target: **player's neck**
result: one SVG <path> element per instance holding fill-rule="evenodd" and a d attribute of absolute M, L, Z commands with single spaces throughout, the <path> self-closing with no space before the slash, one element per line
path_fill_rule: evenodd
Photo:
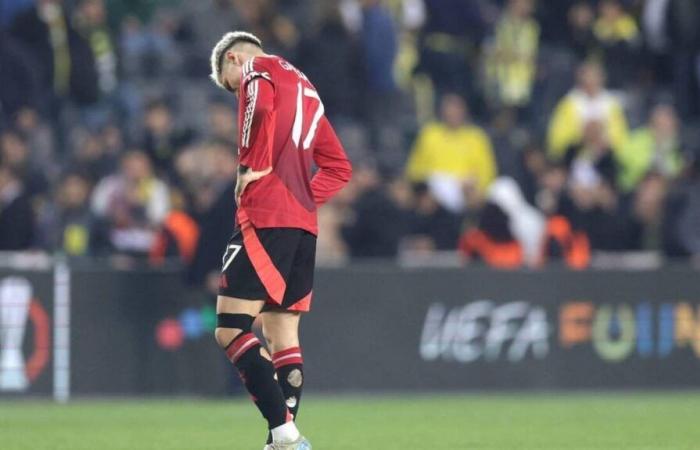
<path fill-rule="evenodd" d="M 263 57 L 270 56 L 263 51 L 261 50 L 253 50 L 255 51 L 248 52 L 249 57 L 248 60 L 255 57 Z"/>

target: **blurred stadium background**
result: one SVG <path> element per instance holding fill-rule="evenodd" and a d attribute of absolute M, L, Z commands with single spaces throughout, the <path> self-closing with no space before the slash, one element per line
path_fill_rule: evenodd
<path fill-rule="evenodd" d="M 0 449 L 193 449 L 253 448 L 264 441 L 263 423 L 247 404 L 236 376 L 213 343 L 214 295 L 223 247 L 233 228 L 236 161 L 236 101 L 208 80 L 210 49 L 225 31 L 245 28 L 261 37 L 268 52 L 284 56 L 305 72 L 315 85 L 356 169 L 351 185 L 321 212 L 314 312 L 301 322 L 308 377 L 301 424 L 320 449 L 380 448 L 459 449 L 693 449 L 700 443 L 696 419 L 700 404 L 700 1 L 684 0 L 0 0 Z"/>

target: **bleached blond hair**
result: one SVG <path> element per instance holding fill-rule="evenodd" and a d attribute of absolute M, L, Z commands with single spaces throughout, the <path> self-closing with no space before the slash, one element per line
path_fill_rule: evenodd
<path fill-rule="evenodd" d="M 251 33 L 243 31 L 235 31 L 231 32 L 226 32 L 212 50 L 211 59 L 211 72 L 210 77 L 218 87 L 225 88 L 220 78 L 223 63 L 223 57 L 226 52 L 236 44 L 243 42 L 252 44 L 262 48 L 262 43 L 260 39 Z"/>

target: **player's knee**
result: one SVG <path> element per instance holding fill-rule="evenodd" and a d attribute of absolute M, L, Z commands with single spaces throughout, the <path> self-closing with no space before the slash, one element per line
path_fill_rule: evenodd
<path fill-rule="evenodd" d="M 274 343 L 274 335 L 270 330 L 268 326 L 263 325 L 262 329 L 262 333 L 265 340 L 269 348 L 271 348 Z"/>
<path fill-rule="evenodd" d="M 239 329 L 223 328 L 217 327 L 215 330 L 215 337 L 216 341 L 221 348 L 225 348 L 243 332 Z"/>
<path fill-rule="evenodd" d="M 272 330 L 263 328 L 263 333 L 268 347 L 273 354 L 286 349 L 300 346 L 299 345 L 299 340 L 298 335 L 295 331 L 289 330 Z"/>
<path fill-rule="evenodd" d="M 215 338 L 217 342 L 222 348 L 227 348 L 239 335 L 250 333 L 252 328 L 254 317 L 246 314 L 241 314 L 219 313 L 217 316 L 217 327 L 215 330 Z"/>

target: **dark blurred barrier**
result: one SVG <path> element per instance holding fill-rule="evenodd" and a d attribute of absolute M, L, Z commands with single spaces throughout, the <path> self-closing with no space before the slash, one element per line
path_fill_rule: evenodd
<path fill-rule="evenodd" d="M 700 386 L 700 274 L 687 269 L 667 269 L 650 272 L 597 271 L 577 272 L 554 270 L 531 272 L 496 272 L 484 269 L 402 269 L 384 266 L 367 266 L 350 268 L 318 270 L 312 313 L 301 321 L 308 390 L 404 390 L 550 388 L 654 388 Z M 212 297 L 186 289 L 175 271 L 122 271 L 74 269 L 71 274 L 71 382 L 73 394 L 216 394 L 237 388 L 237 378 L 213 340 L 215 317 Z M 52 276 L 48 273 L 12 272 L 13 283 L 24 278 L 33 288 L 32 298 L 51 316 Z M 26 362 L 36 353 L 37 325 L 28 318 L 21 358 Z M 47 365 L 27 383 L 28 392 L 50 392 L 51 371 Z M 0 282 L 6 283 L 11 273 L 0 271 Z M 8 339 L 5 328 L 0 341 Z"/>

